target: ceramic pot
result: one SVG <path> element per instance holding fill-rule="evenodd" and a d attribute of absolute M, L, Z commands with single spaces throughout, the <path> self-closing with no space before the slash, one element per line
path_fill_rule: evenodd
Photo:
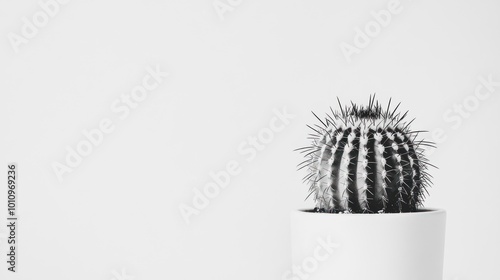
<path fill-rule="evenodd" d="M 296 210 L 291 213 L 292 268 L 282 279 L 294 280 L 442 280 L 445 237 L 446 211 L 438 209 L 425 209 L 418 212 L 408 213 L 362 214 L 342 214 L 316 213 L 305 210 Z"/>

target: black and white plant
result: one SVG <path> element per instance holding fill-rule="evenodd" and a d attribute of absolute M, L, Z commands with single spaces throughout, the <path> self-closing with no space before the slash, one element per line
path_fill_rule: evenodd
<path fill-rule="evenodd" d="M 286 275 L 284 279 L 332 280 L 336 279 L 351 280 L 442 280 L 446 215 L 445 210 L 422 207 L 431 185 L 431 168 L 435 167 L 425 156 L 425 149 L 435 146 L 433 142 L 418 137 L 426 131 L 411 129 L 412 119 L 407 119 L 408 112 L 399 112 L 400 103 L 391 108 L 391 99 L 384 107 L 372 95 L 365 106 L 354 104 L 342 105 L 337 97 L 338 109 L 331 109 L 323 119 L 313 113 L 318 123 L 308 126 L 311 130 L 309 137 L 313 144 L 298 149 L 306 158 L 297 168 L 308 170 L 303 180 L 309 187 L 309 196 L 315 200 L 314 208 L 291 211 L 292 260 L 295 273 Z M 337 246 L 328 250 L 328 255 L 317 254 L 324 243 L 317 240 L 327 240 Z"/>
<path fill-rule="evenodd" d="M 316 203 L 315 211 L 335 213 L 384 213 L 415 212 L 421 206 L 431 182 L 431 176 L 428 172 L 429 167 L 434 167 L 424 155 L 425 147 L 434 147 L 434 143 L 424 140 L 418 140 L 418 134 L 424 131 L 413 130 L 409 127 L 413 121 L 406 121 L 408 110 L 403 114 L 397 111 L 400 104 L 391 109 L 391 99 L 384 108 L 372 95 L 367 106 L 359 106 L 352 103 L 348 106 L 342 106 L 338 99 L 339 108 L 336 112 L 330 107 L 330 111 L 323 120 L 314 114 L 319 123 L 307 126 L 313 131 L 310 135 L 312 145 L 297 149 L 305 155 L 305 160 L 299 164 L 299 169 L 307 168 L 309 172 L 304 179 L 310 186 L 310 193 L 308 197 L 312 195 Z"/>

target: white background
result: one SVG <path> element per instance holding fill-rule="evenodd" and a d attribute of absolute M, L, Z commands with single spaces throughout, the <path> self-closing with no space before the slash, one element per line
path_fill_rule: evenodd
<path fill-rule="evenodd" d="M 439 147 L 429 158 L 441 169 L 431 171 L 435 178 L 426 206 L 448 210 L 445 280 L 500 280 L 497 268 L 500 257 L 498 128 L 500 85 L 493 86 L 480 101 L 474 94 L 481 78 L 500 82 L 500 2 L 494 1 L 401 1 L 389 23 L 373 34 L 369 43 L 347 59 L 340 47 L 342 43 L 355 45 L 356 27 L 362 30 L 374 20 L 372 13 L 387 9 L 389 1 L 332 1 L 281 0 L 223 1 L 231 9 L 219 15 L 212 1 L 74 1 L 59 5 L 59 9 L 32 37 L 15 47 L 9 38 L 14 34 L 22 37 L 23 17 L 33 23 L 33 16 L 43 10 L 38 1 L 4 1 L 0 1 L 0 161 L 6 173 L 8 161 L 19 163 L 19 224 L 18 274 L 6 272 L 6 226 L 0 227 L 1 279 L 47 279 L 58 280 L 103 279 L 280 279 L 290 265 L 289 211 L 310 206 L 312 201 L 304 202 L 308 187 L 300 182 L 305 173 L 295 171 L 302 157 L 292 149 L 308 144 L 306 123 L 315 122 L 311 109 L 321 115 L 335 105 L 337 96 L 344 102 L 366 103 L 373 92 L 384 104 L 391 96 L 416 119 L 411 128 L 432 130 L 426 137 L 437 142 Z M 241 172 L 187 224 L 179 210 L 179 205 L 192 205 L 193 193 L 212 181 L 210 171 L 222 171 L 228 162 L 237 161 Z M 108 117 L 115 127 L 60 183 L 53 169 L 54 161 L 64 164 L 68 146 L 74 149 L 85 138 L 81 131 L 94 129 Z M 170 73 L 123 121 L 109 106 L 123 94 L 129 95 L 147 74 L 148 66 Z M 237 147 L 250 147 L 247 138 L 263 133 L 282 108 L 295 117 L 251 158 Z M 0 195 L 1 222 L 6 218 L 6 181 Z M 454 106 L 465 103 L 467 110 L 463 117 L 454 111 Z"/>

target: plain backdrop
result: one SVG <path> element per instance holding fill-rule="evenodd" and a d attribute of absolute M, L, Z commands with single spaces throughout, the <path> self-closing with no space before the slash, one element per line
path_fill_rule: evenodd
<path fill-rule="evenodd" d="M 302 156 L 292 150 L 308 144 L 306 124 L 316 122 L 311 110 L 322 116 L 338 101 L 365 103 L 373 92 L 384 105 L 390 97 L 414 118 L 412 129 L 431 131 L 423 136 L 438 143 L 438 148 L 428 157 L 440 169 L 430 171 L 435 180 L 425 207 L 445 208 L 448 215 L 444 280 L 500 280 L 497 268 L 500 257 L 499 157 L 500 53 L 500 3 L 496 1 L 367 1 L 286 0 L 156 1 L 70 1 L 51 10 L 53 15 L 44 20 L 42 4 L 50 1 L 4 1 L 0 2 L 0 162 L 5 173 L 9 162 L 19 163 L 18 243 L 18 273 L 7 272 L 5 260 L 6 250 L 7 183 L 4 175 L 0 196 L 0 279 L 35 279 L 70 280 L 104 279 L 218 279 L 280 279 L 290 266 L 289 211 L 313 205 L 306 198 L 308 187 L 300 181 L 306 173 L 295 169 Z M 81 132 L 94 130 L 107 118 L 115 128 L 60 181 L 53 169 L 54 162 L 65 164 L 68 148 L 73 149 L 86 138 Z M 170 74 L 124 117 L 110 107 L 142 83 L 150 66 Z M 189 217 L 189 225 L 179 210 L 182 205 L 192 207 L 196 193 L 214 181 L 210 174 L 226 170 L 228 164 L 238 165 L 227 186 L 211 197 L 207 206 Z M 375 22 L 377 13 L 397 4 L 397 12 L 382 24 Z M 276 130 L 276 111 L 293 115 Z M 22 33 L 34 15 L 39 25 L 36 32 Z M 348 44 L 357 50 L 348 58 L 341 49 Z M 362 42 L 367 26 L 372 36 Z M 258 138 L 257 148 L 252 147 L 252 137 Z"/>

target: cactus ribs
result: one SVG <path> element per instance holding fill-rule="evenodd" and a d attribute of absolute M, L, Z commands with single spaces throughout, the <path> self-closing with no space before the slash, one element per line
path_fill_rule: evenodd
<path fill-rule="evenodd" d="M 408 122 L 405 119 L 408 112 L 403 113 L 397 112 L 399 104 L 391 110 L 391 99 L 384 108 L 371 95 L 368 106 L 359 106 L 351 102 L 350 106 L 343 106 L 337 98 L 340 112 L 330 108 L 331 113 L 323 120 L 313 113 L 320 123 L 308 127 L 313 131 L 309 136 L 313 145 L 297 149 L 305 155 L 305 160 L 298 165 L 298 169 L 307 168 L 309 172 L 304 179 L 310 186 L 309 196 L 313 195 L 316 204 L 315 211 L 335 213 L 396 213 L 417 211 L 421 206 L 431 182 L 431 176 L 427 171 L 429 166 L 434 167 L 424 156 L 424 147 L 434 147 L 434 143 L 423 140 L 415 141 L 420 131 L 411 131 L 410 126 L 413 120 Z"/>

